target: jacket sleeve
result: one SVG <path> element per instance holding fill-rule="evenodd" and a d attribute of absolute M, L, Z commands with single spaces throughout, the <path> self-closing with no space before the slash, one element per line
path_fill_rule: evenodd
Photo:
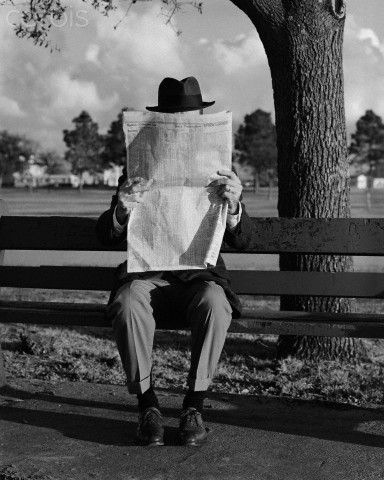
<path fill-rule="evenodd" d="M 97 237 L 100 242 L 104 245 L 109 246 L 119 245 L 126 240 L 126 227 L 119 236 L 114 235 L 113 220 L 113 214 L 118 201 L 118 194 L 120 186 L 126 181 L 126 170 L 124 167 L 122 176 L 118 179 L 118 186 L 116 192 L 113 196 L 111 202 L 110 208 L 106 212 L 102 213 L 98 220 L 95 228 Z"/>
<path fill-rule="evenodd" d="M 242 213 L 239 222 L 235 228 L 231 230 L 227 228 L 224 235 L 224 242 L 229 246 L 237 250 L 245 250 L 249 248 L 251 244 L 255 229 L 253 222 L 246 212 L 245 208 L 242 202 Z"/>

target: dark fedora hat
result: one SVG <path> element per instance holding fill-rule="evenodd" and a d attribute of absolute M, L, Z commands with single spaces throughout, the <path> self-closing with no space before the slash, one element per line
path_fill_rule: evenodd
<path fill-rule="evenodd" d="M 199 84 L 195 77 L 191 76 L 180 81 L 176 79 L 167 77 L 163 79 L 159 86 L 158 93 L 158 106 L 146 106 L 146 110 L 167 113 L 171 113 L 187 111 L 198 110 L 208 107 L 214 104 L 214 101 L 206 102 L 203 101 Z"/>

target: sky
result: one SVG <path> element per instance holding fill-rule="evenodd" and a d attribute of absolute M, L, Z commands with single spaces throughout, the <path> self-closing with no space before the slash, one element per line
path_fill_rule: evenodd
<path fill-rule="evenodd" d="M 198 77 L 204 100 L 216 100 L 215 105 L 205 112 L 232 111 L 235 125 L 247 114 L 259 107 L 273 114 L 273 104 L 270 74 L 264 50 L 254 27 L 248 18 L 228 0 L 205 0 L 202 16 L 191 8 L 187 8 L 175 18 L 174 28 L 166 24 L 159 12 L 160 0 L 136 3 L 125 18 L 122 9 L 106 18 L 80 0 L 68 1 L 70 7 L 66 16 L 52 31 L 51 40 L 61 48 L 58 52 L 34 46 L 30 41 L 16 38 L 11 23 L 17 19 L 18 7 L 1 7 L 0 26 L 0 130 L 6 129 L 12 133 L 24 134 L 38 141 L 44 149 L 54 149 L 63 153 L 62 129 L 71 129 L 71 120 L 85 108 L 98 123 L 102 134 L 124 106 L 143 110 L 148 105 L 157 105 L 157 86 L 165 76 L 181 79 L 191 75 Z M 348 132 L 352 131 L 356 120 L 369 108 L 384 118 L 384 0 L 347 0 L 348 13 L 346 25 L 344 47 L 345 97 Z M 182 36 L 176 36 L 173 28 L 182 30 Z"/>

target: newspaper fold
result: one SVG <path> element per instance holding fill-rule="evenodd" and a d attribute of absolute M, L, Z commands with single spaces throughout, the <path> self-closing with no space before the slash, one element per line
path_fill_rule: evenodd
<path fill-rule="evenodd" d="M 227 204 L 206 186 L 217 176 L 217 171 L 223 169 L 231 170 L 232 138 L 232 117 L 231 112 L 201 115 L 194 113 L 177 114 L 167 114 L 152 112 L 125 111 L 123 123 L 127 149 L 127 178 L 142 177 L 147 180 L 154 179 L 149 191 L 145 193 L 143 203 L 135 207 L 129 217 L 127 232 L 127 272 L 134 272 L 199 269 L 203 269 L 210 265 L 215 265 L 218 257 L 226 225 Z"/>

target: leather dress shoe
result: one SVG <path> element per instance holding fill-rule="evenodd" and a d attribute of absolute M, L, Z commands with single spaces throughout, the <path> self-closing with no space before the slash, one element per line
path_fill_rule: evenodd
<path fill-rule="evenodd" d="M 180 423 L 178 432 L 180 441 L 183 445 L 192 446 L 198 446 L 206 441 L 208 433 L 208 429 L 204 425 L 201 413 L 197 409 L 190 407 L 182 411 L 180 418 Z"/>
<path fill-rule="evenodd" d="M 139 443 L 144 445 L 153 446 L 160 446 L 164 445 L 164 436 L 163 417 L 160 411 L 155 407 L 149 407 L 139 414 L 139 424 L 137 430 L 136 438 Z"/>

